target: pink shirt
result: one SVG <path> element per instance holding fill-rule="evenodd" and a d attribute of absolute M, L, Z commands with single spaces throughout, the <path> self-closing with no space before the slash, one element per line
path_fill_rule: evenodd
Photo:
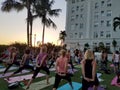
<path fill-rule="evenodd" d="M 66 62 L 68 66 L 68 59 L 65 57 L 59 57 L 56 62 L 57 62 L 57 72 L 63 73 L 67 73 L 65 72 L 67 71 L 65 67 Z"/>

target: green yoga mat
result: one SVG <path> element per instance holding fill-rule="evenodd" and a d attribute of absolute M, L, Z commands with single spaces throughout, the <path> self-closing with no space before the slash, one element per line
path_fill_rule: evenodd
<path fill-rule="evenodd" d="M 40 90 L 46 87 L 50 86 L 54 84 L 55 77 L 52 77 L 50 78 L 49 79 L 50 84 L 47 85 L 46 82 L 46 80 L 44 80 L 37 82 L 31 84 L 29 88 L 29 89 L 26 90 Z M 27 86 L 23 87 L 25 90 L 26 87 Z"/>

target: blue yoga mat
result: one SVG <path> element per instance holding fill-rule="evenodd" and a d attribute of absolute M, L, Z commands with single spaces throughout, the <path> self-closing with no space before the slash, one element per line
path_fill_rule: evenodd
<path fill-rule="evenodd" d="M 4 68 L 5 67 L 0 65 L 0 68 Z"/>
<path fill-rule="evenodd" d="M 57 90 L 72 90 L 71 86 L 70 87 L 69 83 L 66 84 L 58 88 Z M 81 83 L 73 82 L 72 83 L 74 89 L 73 90 L 79 90 L 82 86 L 82 84 Z"/>

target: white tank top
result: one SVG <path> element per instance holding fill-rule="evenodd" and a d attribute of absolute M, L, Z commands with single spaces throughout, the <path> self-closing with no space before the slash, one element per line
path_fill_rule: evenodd
<path fill-rule="evenodd" d="M 119 62 L 119 54 L 115 54 L 114 62 Z"/>

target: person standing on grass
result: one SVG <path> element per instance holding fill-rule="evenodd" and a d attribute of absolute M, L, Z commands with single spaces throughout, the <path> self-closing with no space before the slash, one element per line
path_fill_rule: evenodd
<path fill-rule="evenodd" d="M 15 64 L 15 65 L 19 66 L 20 64 L 17 60 L 17 53 L 18 55 L 16 47 L 11 47 L 10 52 L 9 58 L 9 62 L 6 62 L 7 66 L 8 65 L 4 72 L 3 73 L 4 76 L 5 74 L 9 69 L 9 68 Z"/>
<path fill-rule="evenodd" d="M 119 69 L 120 56 L 119 52 L 117 51 L 115 51 L 115 54 L 114 52 L 112 58 L 114 65 L 114 73 L 116 73 Z"/>
<path fill-rule="evenodd" d="M 92 90 L 97 90 L 97 85 L 98 87 L 99 83 L 96 72 L 96 65 L 97 67 L 96 63 L 97 65 L 95 58 L 94 60 L 94 55 L 92 51 L 90 50 L 86 50 L 85 55 L 84 53 L 84 58 L 81 62 L 82 68 L 82 77 L 83 75 L 82 82 L 82 90 L 88 90 L 89 87 L 93 87 L 94 89 Z"/>
<path fill-rule="evenodd" d="M 68 62 L 71 66 L 72 71 L 74 72 L 74 66 L 72 61 L 71 54 L 70 50 L 67 50 L 66 57 L 68 58 Z"/>
<path fill-rule="evenodd" d="M 66 50 L 62 49 L 60 52 L 60 56 L 57 58 L 56 63 L 56 67 L 55 65 L 56 70 L 55 81 L 53 86 L 53 90 L 56 90 L 58 87 L 61 80 L 62 79 L 64 79 L 68 81 L 72 89 L 73 89 L 71 78 L 72 77 L 68 74 L 67 70 L 68 72 L 68 58 L 66 56 Z"/>
<path fill-rule="evenodd" d="M 36 68 L 34 72 L 32 77 L 28 83 L 26 89 L 29 89 L 29 87 L 33 80 L 34 80 L 41 69 L 45 71 L 46 71 L 47 75 L 46 76 L 47 84 L 49 84 L 49 76 L 50 72 L 47 66 L 47 55 L 48 57 L 47 51 L 47 47 L 43 45 L 40 50 L 40 52 L 37 56 L 36 61 L 37 59 L 36 64 Z"/>
<path fill-rule="evenodd" d="M 15 72 L 6 78 L 9 80 L 9 77 L 13 76 L 18 73 L 22 71 L 24 69 L 32 69 L 30 70 L 34 71 L 34 67 L 30 65 L 29 64 L 31 59 L 30 50 L 31 49 L 27 48 L 24 53 L 24 54 L 22 58 L 22 62 L 21 60 L 20 67 L 18 68 L 19 69 L 15 71 Z"/>
<path fill-rule="evenodd" d="M 50 54 L 51 58 L 50 59 L 51 63 L 50 61 L 49 70 L 53 64 L 54 67 L 54 62 L 56 61 L 57 55 L 57 51 L 54 49 L 53 49 Z"/>

